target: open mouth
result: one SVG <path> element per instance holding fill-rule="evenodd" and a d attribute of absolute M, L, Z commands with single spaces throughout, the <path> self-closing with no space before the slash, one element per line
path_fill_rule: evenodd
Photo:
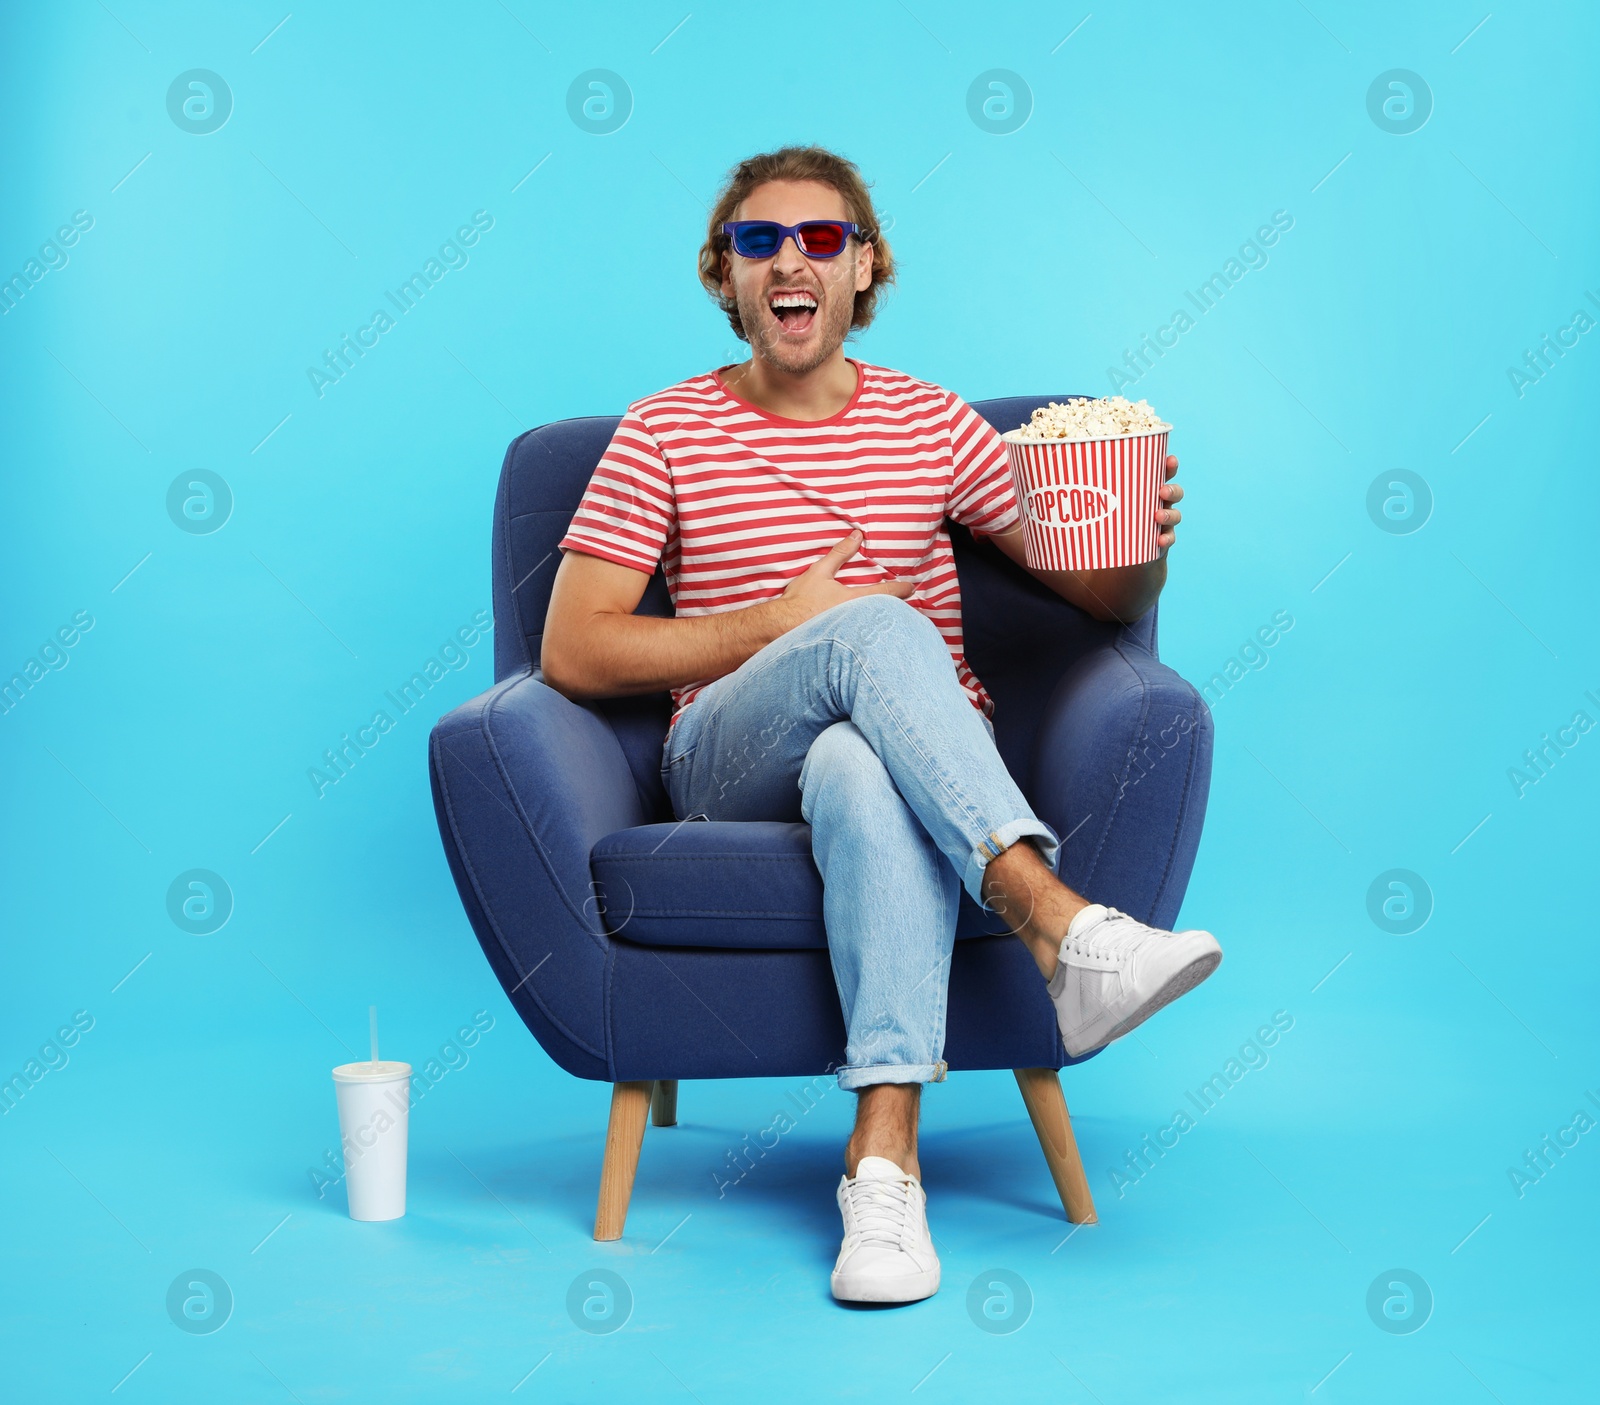
<path fill-rule="evenodd" d="M 810 292 L 801 290 L 783 290 L 770 295 L 768 301 L 769 309 L 780 324 L 784 335 L 797 337 L 805 335 L 811 329 L 818 307 L 817 297 Z"/>

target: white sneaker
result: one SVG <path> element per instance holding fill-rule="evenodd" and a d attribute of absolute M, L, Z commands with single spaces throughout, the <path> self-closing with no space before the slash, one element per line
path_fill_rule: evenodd
<path fill-rule="evenodd" d="M 1098 1049 L 1132 1030 L 1161 1008 L 1199 984 L 1219 966 L 1222 954 L 1216 939 L 1208 932 L 1195 930 L 1173 933 L 1149 927 L 1113 908 L 1093 903 L 1074 918 L 1058 952 L 1058 969 L 1047 984 L 1067 1052 L 1075 1058 Z"/>
<path fill-rule="evenodd" d="M 926 1196 L 918 1180 L 884 1157 L 862 1156 L 855 1178 L 841 1177 L 836 1196 L 843 1218 L 844 1240 L 830 1280 L 833 1297 L 844 1301 L 896 1303 L 926 1299 L 938 1290 L 941 1272 L 925 1216 Z"/>

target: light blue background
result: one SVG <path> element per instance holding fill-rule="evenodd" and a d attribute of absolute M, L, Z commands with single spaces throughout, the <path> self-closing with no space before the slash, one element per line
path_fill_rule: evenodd
<path fill-rule="evenodd" d="M 1519 798 L 1506 772 L 1600 691 L 1588 524 L 1600 334 L 1590 334 L 1519 398 L 1506 372 L 1599 292 L 1600 24 L 1591 6 L 1523 3 L 1487 3 L 1009 6 L 930 0 L 794 9 L 676 4 L 293 8 L 110 2 L 7 7 L 0 274 L 10 276 L 78 209 L 95 225 L 0 323 L 5 399 L 2 669 L 8 677 L 79 609 L 96 624 L 0 723 L 5 758 L 6 962 L 0 1072 L 13 1074 L 79 1009 L 95 1026 L 0 1122 L 5 1199 L 4 1371 L 18 1399 L 237 1400 L 679 1399 L 1164 1400 L 1534 1400 L 1590 1382 L 1600 1135 L 1586 1135 L 1519 1199 L 1507 1170 L 1600 1091 L 1592 911 L 1598 735 L 1583 740 Z M 508 1009 L 455 899 L 429 806 L 424 747 L 431 719 L 490 683 L 489 641 L 320 799 L 305 772 L 489 601 L 489 510 L 504 444 L 525 426 L 602 412 L 741 353 L 692 275 L 704 206 L 738 157 L 792 139 L 834 144 L 863 165 L 891 228 L 902 281 L 856 354 L 981 396 L 1110 389 L 1107 371 L 1279 209 L 1294 228 L 1137 386 L 1171 421 L 1189 495 L 1162 614 L 1163 657 L 1201 683 L 1280 609 L 1295 625 L 1219 704 L 1212 805 L 1184 920 L 1218 932 L 1228 960 L 1206 987 L 1065 1081 L 1102 1221 L 1070 1238 L 1009 1074 L 966 1075 L 929 1091 L 923 1162 L 946 1284 L 931 1302 L 888 1314 L 843 1311 L 826 1296 L 847 1098 L 834 1089 L 722 1200 L 712 1174 L 801 1084 L 684 1085 L 681 1128 L 649 1132 L 625 1240 L 589 1239 L 608 1090 L 558 1072 Z M 409 1216 L 360 1226 L 308 1174 L 338 1141 L 328 1069 L 364 1050 L 367 1004 L 380 1006 L 385 1053 L 421 1066 L 481 1009 L 495 1027 L 413 1112 Z M 320 399 L 305 372 L 478 209 L 495 220 L 470 257 Z M 1120 1199 L 1109 1172 L 1279 1009 L 1295 1020 L 1272 1054 Z M 222 931 L 197 938 L 167 919 L 167 886 L 190 867 L 221 872 L 236 903 Z M 223 1275 L 236 1303 L 222 1331 L 188 1336 L 166 1317 L 167 1285 L 195 1266 Z M 1398 1266 L 1431 1284 L 1433 1318 L 1413 1335 L 1380 1333 L 1364 1308 L 1369 1283 Z M 568 83 L 595 66 L 623 74 L 635 108 L 620 132 L 594 137 L 567 117 Z M 1436 906 L 1420 932 L 1391 937 L 1367 917 L 1367 887 L 1391 867 L 1422 874 Z M 616 1334 L 580 1333 L 564 1306 L 574 1276 L 603 1266 L 625 1277 L 635 1306 Z M 1020 132 L 995 137 L 967 118 L 967 85 L 996 66 L 1024 76 L 1035 106 Z M 1422 74 L 1436 106 L 1420 132 L 1395 137 L 1368 119 L 1367 87 L 1392 67 Z M 220 131 L 195 137 L 167 117 L 168 85 L 196 66 L 223 74 L 235 105 Z M 166 516 L 167 485 L 199 468 L 222 475 L 236 500 L 222 531 L 190 536 Z M 1404 467 L 1432 486 L 1432 519 L 1412 535 L 1384 534 L 1366 513 L 1368 484 Z M 968 1319 L 967 1286 L 993 1267 L 1022 1274 L 1035 1301 L 1021 1330 L 991 1336 Z"/>

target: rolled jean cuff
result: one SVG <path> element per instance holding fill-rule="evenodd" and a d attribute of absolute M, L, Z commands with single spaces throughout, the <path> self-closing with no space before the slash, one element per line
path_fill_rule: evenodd
<path fill-rule="evenodd" d="M 849 1091 L 884 1083 L 906 1084 L 944 1081 L 949 1066 L 943 1060 L 934 1064 L 912 1065 L 874 1065 L 841 1067 L 836 1072 L 838 1086 L 843 1090 Z"/>
<path fill-rule="evenodd" d="M 1036 818 L 1025 818 L 1013 821 L 991 832 L 986 842 L 981 843 L 969 858 L 962 880 L 963 886 L 980 908 L 987 909 L 982 893 L 983 871 L 991 861 L 1024 836 L 1038 837 L 1041 855 L 1052 872 L 1059 874 L 1058 867 L 1060 840 L 1052 828 Z"/>

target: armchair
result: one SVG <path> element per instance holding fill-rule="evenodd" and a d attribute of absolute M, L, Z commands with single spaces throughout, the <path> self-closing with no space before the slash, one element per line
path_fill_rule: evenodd
<path fill-rule="evenodd" d="M 559 421 L 522 434 L 507 449 L 496 498 L 492 537 L 495 685 L 440 719 L 430 736 L 429 769 L 439 833 L 463 906 L 496 976 L 540 1045 L 568 1073 L 614 1084 L 594 1238 L 621 1237 L 650 1108 L 657 1125 L 674 1124 L 679 1079 L 812 1076 L 841 1065 L 846 1038 L 827 951 L 821 888 L 805 823 L 676 821 L 659 776 L 670 694 L 574 703 L 542 682 L 538 659 L 560 540 L 618 420 L 610 416 Z M 1095 621 L 1054 594 L 988 543 L 948 522 L 961 585 L 966 655 L 995 701 L 995 745 L 1037 812 L 1063 838 L 1059 875 L 1077 890 L 1163 928 L 1173 926 L 1196 856 L 1211 775 L 1212 718 L 1196 690 L 1158 660 L 1155 609 L 1130 627 Z M 1068 1062 L 1050 1001 L 1024 946 L 963 891 L 949 984 L 946 1059 L 950 1070 L 1013 1069 L 1070 1221 L 1096 1218 L 1057 1073 Z M 974 408 L 1002 430 L 1023 422 L 1044 396 L 979 401 Z M 669 617 L 673 606 L 658 568 L 637 612 Z"/>

